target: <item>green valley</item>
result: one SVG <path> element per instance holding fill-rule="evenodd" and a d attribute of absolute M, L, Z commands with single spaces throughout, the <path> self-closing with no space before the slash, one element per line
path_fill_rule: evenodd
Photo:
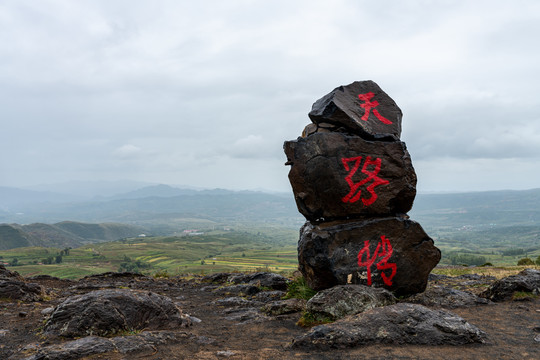
<path fill-rule="evenodd" d="M 62 278 L 78 278 L 87 275 L 111 271 L 133 271 L 149 274 L 162 274 L 174 275 L 186 273 L 206 274 L 223 271 L 249 271 L 262 270 L 289 273 L 297 269 L 297 256 L 295 243 L 297 231 L 269 228 L 260 228 L 256 232 L 236 231 L 212 231 L 198 235 L 167 236 L 159 237 L 138 237 L 126 238 L 118 241 L 98 243 L 70 249 L 68 254 L 61 255 L 61 262 L 55 261 L 63 249 L 36 247 L 20 248 L 0 251 L 0 262 L 10 263 L 16 258 L 17 265 L 12 268 L 25 276 L 46 274 Z M 52 264 L 46 264 L 43 260 L 53 257 Z"/>

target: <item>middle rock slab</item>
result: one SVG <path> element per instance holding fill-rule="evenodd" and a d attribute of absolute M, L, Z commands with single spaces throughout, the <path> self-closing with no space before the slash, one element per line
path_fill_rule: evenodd
<path fill-rule="evenodd" d="M 287 164 L 292 165 L 289 175 L 298 209 L 308 220 L 315 222 L 371 216 L 386 216 L 406 213 L 411 209 L 416 193 L 416 175 L 404 142 L 398 141 L 392 142 L 368 141 L 356 136 L 335 132 L 337 133 L 316 133 L 304 138 L 285 142 L 284 149 L 288 160 Z"/>

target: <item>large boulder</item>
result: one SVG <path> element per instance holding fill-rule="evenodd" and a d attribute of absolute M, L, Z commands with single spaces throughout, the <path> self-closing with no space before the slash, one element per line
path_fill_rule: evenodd
<path fill-rule="evenodd" d="M 390 344 L 452 345 L 460 345 L 472 343 L 481 343 L 485 341 L 486 334 L 457 315 L 446 311 L 438 310 L 431 310 L 421 305 L 401 303 L 383 307 L 375 308 L 357 315 L 346 317 L 331 324 L 316 326 L 308 333 L 293 340 L 292 348 L 317 348 L 321 349 L 354 347 L 377 343 Z"/>
<path fill-rule="evenodd" d="M 394 101 L 373 81 L 357 81 L 348 85 L 338 87 L 314 103 L 309 116 L 313 123 L 320 126 L 326 124 L 332 125 L 338 128 L 342 127 L 351 133 L 368 139 L 385 140 L 398 140 L 401 133 L 401 126 L 402 112 Z"/>
<path fill-rule="evenodd" d="M 383 287 L 391 291 L 397 296 L 411 295 L 425 290 L 429 273 L 439 261 L 441 256 L 440 250 L 435 247 L 432 240 L 417 222 L 403 218 L 389 217 L 387 218 L 376 218 L 359 221 L 347 221 L 319 224 L 306 223 L 302 228 L 298 245 L 299 261 L 299 268 L 311 289 L 320 290 L 338 285 L 350 283 Z"/>
<path fill-rule="evenodd" d="M 306 305 L 306 311 L 317 317 L 332 320 L 336 320 L 346 316 L 360 313 L 376 307 L 391 305 L 396 303 L 396 298 L 387 290 L 380 288 L 376 288 L 360 285 L 339 285 L 319 292 L 308 301 Z"/>
<path fill-rule="evenodd" d="M 305 138 L 285 142 L 284 149 L 288 160 L 287 164 L 291 165 L 289 177 L 299 212 L 311 221 L 330 221 L 336 219 L 346 219 L 367 216 L 385 216 L 406 213 L 411 209 L 416 195 L 416 175 L 408 152 L 403 142 L 384 142 L 368 141 L 359 137 L 335 132 L 333 133 L 317 133 Z"/>
<path fill-rule="evenodd" d="M 488 289 L 481 294 L 481 296 L 493 301 L 502 301 L 511 299 L 516 292 L 533 293 L 537 295 L 540 294 L 540 271 L 533 269 L 525 269 L 518 274 L 507 277 L 494 282 Z"/>
<path fill-rule="evenodd" d="M 191 320 L 167 297 L 147 291 L 121 290 L 98 290 L 82 295 L 78 295 L 70 297 L 56 307 L 44 327 L 45 333 L 50 333 L 66 337 L 75 337 L 91 335 L 103 336 L 116 334 L 123 331 L 146 330 L 174 329 L 191 325 Z"/>

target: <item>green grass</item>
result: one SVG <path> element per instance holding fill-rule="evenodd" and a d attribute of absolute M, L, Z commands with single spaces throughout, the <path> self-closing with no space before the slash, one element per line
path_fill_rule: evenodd
<path fill-rule="evenodd" d="M 118 270 L 127 257 L 134 261 L 138 260 L 152 267 L 141 272 L 151 275 L 167 273 L 172 276 L 188 273 L 208 274 L 218 272 L 245 271 L 254 271 L 263 270 L 275 272 L 291 272 L 297 269 L 296 239 L 291 238 L 288 245 L 283 243 L 283 233 L 279 233 L 277 241 L 268 234 L 259 231 L 255 234 L 243 231 L 216 231 L 198 236 L 172 236 L 136 238 L 129 238 L 118 241 L 93 244 L 70 250 L 69 255 L 62 258 L 62 263 L 47 265 L 40 264 L 43 258 L 57 255 L 61 249 L 32 247 L 0 251 L 0 255 L 3 261 L 8 262 L 15 258 L 19 260 L 20 266 L 9 267 L 25 276 L 45 274 L 63 278 L 75 279 L 88 275 Z"/>

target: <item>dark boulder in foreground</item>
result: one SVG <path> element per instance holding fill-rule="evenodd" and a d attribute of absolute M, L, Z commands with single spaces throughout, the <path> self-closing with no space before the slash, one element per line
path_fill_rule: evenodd
<path fill-rule="evenodd" d="M 533 269 L 525 269 L 518 274 L 506 277 L 495 282 L 485 291 L 481 295 L 481 296 L 493 301 L 502 301 L 511 299 L 516 292 L 532 293 L 538 295 L 540 294 L 540 271 Z"/>
<path fill-rule="evenodd" d="M 439 310 L 431 310 L 423 306 L 414 304 L 402 303 L 388 306 L 376 308 L 360 314 L 344 318 L 331 324 L 316 326 L 308 333 L 293 340 L 292 348 L 316 348 L 320 349 L 337 348 L 346 348 L 378 343 L 389 344 L 447 345 L 460 345 L 474 343 L 484 343 L 486 334 L 457 315 L 450 312 Z"/>
<path fill-rule="evenodd" d="M 319 290 L 350 283 L 386 288 L 398 296 L 411 295 L 425 290 L 429 273 L 440 260 L 441 253 L 434 245 L 432 239 L 427 235 L 419 224 L 411 220 L 394 217 L 374 218 L 362 221 L 355 221 L 319 224 L 315 225 L 308 222 L 301 229 L 298 247 L 299 259 L 299 268 L 311 288 Z"/>
<path fill-rule="evenodd" d="M 339 319 L 349 315 L 353 315 L 378 307 L 396 304 L 396 298 L 388 291 L 384 289 L 371 287 L 360 285 L 339 285 L 319 292 L 308 301 L 305 310 L 314 315 L 333 320 Z"/>
<path fill-rule="evenodd" d="M 169 329 L 174 329 L 191 325 L 191 321 L 187 315 L 183 314 L 169 298 L 152 292 L 127 290 L 99 290 L 85 294 L 70 297 L 56 307 L 44 327 L 44 332 L 67 337 L 74 337 L 92 335 L 106 336 L 125 331 Z"/>

